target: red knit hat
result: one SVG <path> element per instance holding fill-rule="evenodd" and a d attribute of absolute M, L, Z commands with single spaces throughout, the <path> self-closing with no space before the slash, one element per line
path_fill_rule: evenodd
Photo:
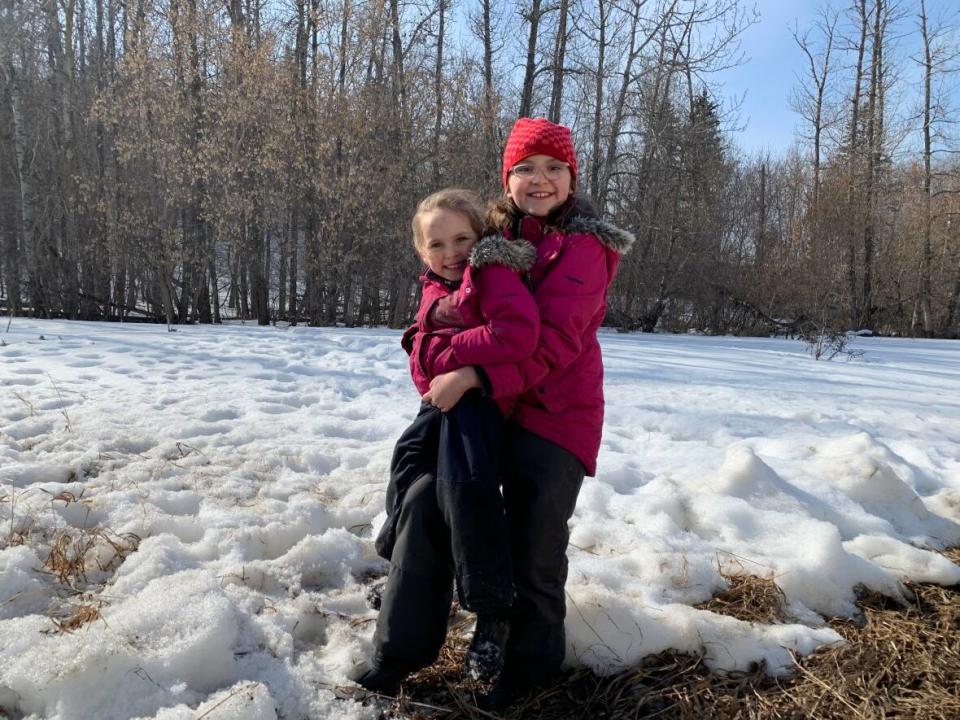
<path fill-rule="evenodd" d="M 575 184 L 577 169 L 576 154 L 570 129 L 562 125 L 555 124 L 544 118 L 532 118 L 522 117 L 517 120 L 512 129 L 504 150 L 502 173 L 503 187 L 507 188 L 509 172 L 516 164 L 533 155 L 543 154 L 567 163 L 570 167 L 572 179 Z"/>

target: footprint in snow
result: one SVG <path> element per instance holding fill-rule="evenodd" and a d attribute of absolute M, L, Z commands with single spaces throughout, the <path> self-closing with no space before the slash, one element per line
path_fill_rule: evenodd
<path fill-rule="evenodd" d="M 195 437 L 205 437 L 220 434 L 228 433 L 232 428 L 230 425 L 220 424 L 198 425 L 185 426 L 182 431 L 182 435 L 186 440 Z"/>
<path fill-rule="evenodd" d="M 5 434 L 18 441 L 34 438 L 49 433 L 53 430 L 54 424 L 53 420 L 42 418 L 32 417 L 14 423 L 4 428 Z"/>
<path fill-rule="evenodd" d="M 29 377 L 23 377 L 21 378 L 17 378 L 4 380 L 3 384 L 7 386 L 35 386 L 41 382 L 39 380 Z"/>
<path fill-rule="evenodd" d="M 287 405 L 269 402 L 260 404 L 260 410 L 265 413 L 275 415 L 279 415 L 294 412 L 296 408 L 291 407 Z"/>
<path fill-rule="evenodd" d="M 240 412 L 233 408 L 214 408 L 207 411 L 201 415 L 199 419 L 206 422 L 215 422 L 227 420 L 234 420 L 240 418 Z"/>

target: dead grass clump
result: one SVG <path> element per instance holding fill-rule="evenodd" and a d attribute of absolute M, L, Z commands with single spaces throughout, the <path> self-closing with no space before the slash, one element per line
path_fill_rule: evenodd
<path fill-rule="evenodd" d="M 955 720 L 960 717 L 960 586 L 909 585 L 915 599 L 906 608 L 876 593 L 865 594 L 858 602 L 863 618 L 833 618 L 828 623 L 848 641 L 796 660 L 796 672 L 789 678 L 769 679 L 760 667 L 750 673 L 722 675 L 709 670 L 700 658 L 669 653 L 648 657 L 635 667 L 618 675 L 600 678 L 583 669 L 533 693 L 496 716 L 476 709 L 475 690 L 464 682 L 461 664 L 468 637 L 462 626 L 451 635 L 438 663 L 405 682 L 403 693 L 381 717 L 423 720 L 502 717 L 508 720 L 622 720 L 644 718 L 671 720 L 807 720 Z M 778 622 L 782 617 L 782 597 L 770 580 L 732 576 L 729 589 L 701 607 L 752 622 Z"/>
<path fill-rule="evenodd" d="M 728 584 L 728 587 L 706 602 L 696 607 L 719 614 L 730 616 L 743 621 L 767 624 L 784 622 L 786 618 L 784 613 L 785 597 L 772 578 L 762 578 L 750 575 L 723 575 Z"/>
<path fill-rule="evenodd" d="M 62 633 L 70 633 L 89 623 L 102 618 L 100 610 L 101 605 L 79 604 L 71 615 L 62 621 L 53 618 L 53 622 Z"/>
<path fill-rule="evenodd" d="M 845 646 L 822 651 L 798 663 L 799 675 L 780 684 L 777 691 L 766 698 L 770 710 L 782 713 L 788 710 L 818 717 L 841 718 L 912 718 L 930 720 L 960 718 L 960 593 L 957 589 L 930 585 L 909 585 L 916 598 L 904 609 L 889 599 L 874 593 L 864 596 L 859 603 L 864 615 L 863 624 L 846 619 L 834 619 L 830 623 L 848 642 Z"/>
<path fill-rule="evenodd" d="M 115 569 L 129 554 L 137 549 L 141 538 L 132 533 L 116 534 L 102 528 L 79 529 L 69 528 L 57 532 L 50 544 L 50 550 L 44 564 L 58 579 L 64 585 L 75 589 L 78 582 L 87 582 L 87 563 L 94 562 L 98 571 L 109 571 Z"/>
<path fill-rule="evenodd" d="M 13 547 L 25 544 L 29 534 L 27 531 L 21 529 L 17 529 L 9 532 L 4 538 L 0 539 L 0 550 L 4 549 L 8 547 Z"/>
<path fill-rule="evenodd" d="M 10 504 L 8 517 L 3 519 L 3 527 L 0 531 L 0 550 L 10 547 L 26 544 L 36 522 L 36 518 L 31 515 L 19 518 L 15 512 L 18 498 L 27 493 L 17 493 L 15 488 L 11 487 L 10 492 L 4 492 L 5 488 L 0 489 L 0 506 Z M 4 510 L 4 516 L 8 511 Z"/>

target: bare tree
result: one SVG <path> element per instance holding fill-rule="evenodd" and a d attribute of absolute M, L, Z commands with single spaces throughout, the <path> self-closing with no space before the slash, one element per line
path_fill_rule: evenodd
<path fill-rule="evenodd" d="M 851 112 L 848 121 L 848 131 L 846 151 L 848 157 L 847 164 L 847 206 L 852 211 L 855 204 L 855 194 L 858 182 L 861 139 L 860 118 L 863 85 L 864 63 L 870 18 L 868 13 L 866 0 L 856 0 L 855 7 L 858 19 L 859 39 L 854 46 L 857 57 L 854 67 L 854 79 L 850 97 Z M 860 306 L 858 302 L 857 273 L 857 225 L 852 222 L 848 226 L 847 237 L 847 265 L 846 269 L 849 310 L 849 323 L 855 327 L 860 321 Z"/>
<path fill-rule="evenodd" d="M 813 203 L 815 207 L 820 195 L 822 150 L 824 134 L 836 121 L 835 117 L 825 116 L 830 112 L 827 103 L 827 93 L 832 70 L 831 59 L 834 49 L 836 28 L 839 17 L 838 13 L 825 8 L 820 10 L 819 16 L 812 29 L 800 34 L 797 28 L 792 31 L 794 39 L 806 59 L 807 65 L 807 73 L 804 79 L 794 93 L 791 104 L 793 108 L 810 126 L 810 138 L 812 142 L 811 159 L 813 170 Z M 820 36 L 820 47 L 816 48 L 810 34 L 815 33 Z"/>
<path fill-rule="evenodd" d="M 935 138 L 943 141 L 948 138 L 938 129 L 946 122 L 948 113 L 943 99 L 934 95 L 934 82 L 955 74 L 960 70 L 957 63 L 960 53 L 950 41 L 951 26 L 945 24 L 929 25 L 925 0 L 920 0 L 918 23 L 922 43 L 920 56 L 916 59 L 923 69 L 922 126 L 923 146 L 922 150 L 923 168 L 922 192 L 923 196 L 922 241 L 919 269 L 918 307 L 923 334 L 929 336 L 937 330 L 932 303 L 933 246 L 932 239 L 934 217 L 933 206 L 935 192 L 933 163 Z M 917 322 L 915 312 L 912 324 L 915 329 Z M 949 331 L 948 320 L 942 330 Z"/>

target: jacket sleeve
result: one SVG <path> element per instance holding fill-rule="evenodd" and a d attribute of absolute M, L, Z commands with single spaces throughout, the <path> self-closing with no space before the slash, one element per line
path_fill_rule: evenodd
<path fill-rule="evenodd" d="M 536 348 L 540 330 L 539 313 L 536 302 L 516 271 L 502 265 L 492 264 L 483 267 L 475 276 L 473 291 L 478 294 L 478 306 L 484 322 L 476 327 L 466 329 L 454 335 L 451 341 L 451 350 L 459 366 L 480 365 L 487 363 L 515 363 L 529 356 Z"/>
<path fill-rule="evenodd" d="M 582 354 L 585 331 L 605 308 L 608 277 L 606 252 L 598 240 L 591 235 L 576 235 L 541 281 L 534 295 L 540 311 L 541 329 L 537 348 L 529 358 L 514 364 L 499 362 L 481 364 L 491 383 L 494 399 L 518 395 L 534 387 L 549 375 L 564 370 Z"/>
<path fill-rule="evenodd" d="M 416 337 L 420 329 L 418 324 L 413 324 L 406 329 L 401 338 L 401 346 L 408 356 L 412 355 Z"/>
<path fill-rule="evenodd" d="M 431 312 L 440 300 L 447 294 L 435 283 L 429 282 L 424 285 L 421 296 L 420 304 L 417 311 L 415 321 L 421 331 L 424 332 L 435 330 L 431 322 Z"/>

